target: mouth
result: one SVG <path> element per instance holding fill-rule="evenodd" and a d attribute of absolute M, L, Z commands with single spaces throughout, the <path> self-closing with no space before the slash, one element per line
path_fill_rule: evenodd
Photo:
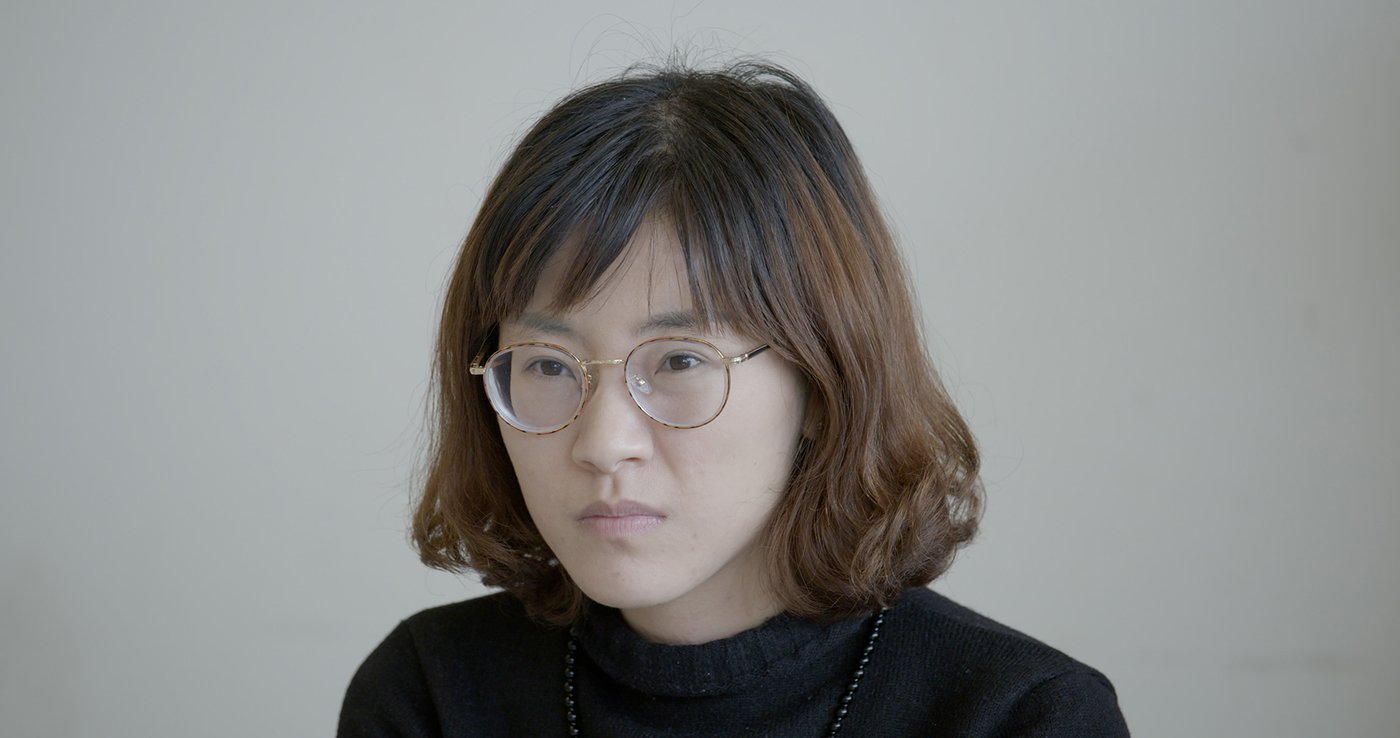
<path fill-rule="evenodd" d="M 584 509 L 578 517 L 578 522 L 586 529 L 607 537 L 626 537 L 640 534 L 658 527 L 665 521 L 666 517 L 662 512 L 642 504 L 630 501 L 623 501 L 618 503 L 597 502 Z"/>

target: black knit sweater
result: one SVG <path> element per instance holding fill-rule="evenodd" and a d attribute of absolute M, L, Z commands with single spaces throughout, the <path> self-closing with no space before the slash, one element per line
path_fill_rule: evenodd
<path fill-rule="evenodd" d="M 693 647 L 652 644 L 634 633 L 615 610 L 595 606 L 580 627 L 577 684 L 580 728 L 587 736 L 823 736 L 867 640 L 869 616 L 823 626 L 784 614 L 736 636 Z M 1122 736 L 1128 734 L 1111 684 L 1101 673 L 1023 634 L 992 621 L 928 589 L 912 589 L 892 607 L 841 730 L 842 736 Z M 568 631 L 534 624 L 512 596 L 499 594 L 423 611 L 400 624 L 363 663 L 348 688 L 340 718 L 340 738 L 406 736 L 565 736 L 564 670 Z"/>

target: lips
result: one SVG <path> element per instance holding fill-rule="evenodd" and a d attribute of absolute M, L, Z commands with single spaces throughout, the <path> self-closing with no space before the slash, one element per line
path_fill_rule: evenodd
<path fill-rule="evenodd" d="M 579 523 L 586 528 L 608 537 L 623 537 L 643 533 L 660 525 L 667 518 L 664 514 L 654 508 L 632 501 L 623 501 L 616 503 L 596 502 L 585 508 L 578 517 Z"/>
<path fill-rule="evenodd" d="M 665 517 L 660 511 L 637 502 L 625 500 L 617 503 L 597 502 L 585 508 L 580 514 L 580 519 L 595 517 L 628 517 L 632 516 Z"/>

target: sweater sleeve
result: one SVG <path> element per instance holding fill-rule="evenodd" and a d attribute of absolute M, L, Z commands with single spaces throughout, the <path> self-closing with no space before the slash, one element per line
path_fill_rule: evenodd
<path fill-rule="evenodd" d="M 401 623 L 367 658 L 351 680 L 342 705 L 337 734 L 338 738 L 434 738 L 441 735 L 433 702 L 410 629 L 406 623 Z"/>
<path fill-rule="evenodd" d="M 1067 672 L 1041 682 L 1024 695 L 1015 705 L 1006 725 L 1005 735 L 1021 738 L 1063 738 L 1078 737 L 1117 738 L 1129 736 L 1129 731 L 1117 702 L 1116 693 L 1108 679 L 1096 671 L 1079 669 Z"/>

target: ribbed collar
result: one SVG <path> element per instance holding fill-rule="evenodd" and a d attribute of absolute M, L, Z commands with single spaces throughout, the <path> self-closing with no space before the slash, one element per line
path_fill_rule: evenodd
<path fill-rule="evenodd" d="M 581 647 L 601 670 L 620 684 L 654 696 L 682 697 L 729 694 L 753 688 L 764 680 L 779 679 L 804 669 L 830 667 L 825 656 L 860 635 L 864 616 L 827 625 L 819 624 L 783 613 L 754 628 L 724 639 L 696 645 L 667 645 L 647 641 L 630 628 L 616 609 L 593 605 L 576 630 Z"/>

